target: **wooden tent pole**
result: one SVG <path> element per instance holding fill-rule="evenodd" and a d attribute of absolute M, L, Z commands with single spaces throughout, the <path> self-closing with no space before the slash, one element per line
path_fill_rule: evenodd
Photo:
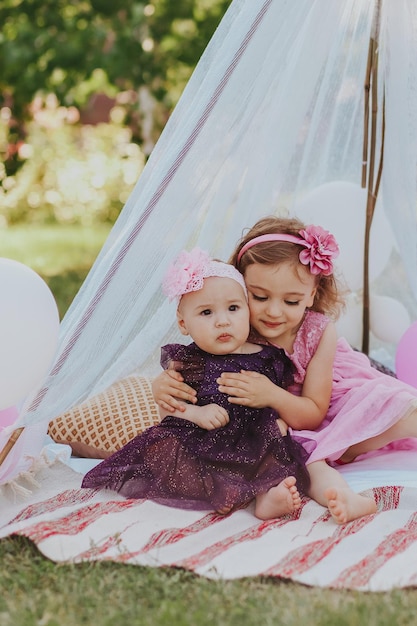
<path fill-rule="evenodd" d="M 22 433 L 25 427 L 21 427 L 14 430 L 11 435 L 3 449 L 0 452 L 0 467 L 14 446 L 17 441 Z"/>
<path fill-rule="evenodd" d="M 369 143 L 369 139 L 368 135 L 369 131 L 369 103 L 370 97 L 369 97 L 371 85 L 371 77 L 373 54 L 374 47 L 373 44 L 373 39 L 371 39 L 368 49 L 368 56 L 365 79 L 364 86 L 364 117 L 363 140 L 362 176 L 362 187 L 365 188 L 367 184 L 368 149 Z"/>
<path fill-rule="evenodd" d="M 374 188 L 374 179 L 376 151 L 378 113 L 378 53 L 380 22 L 381 0 L 376 0 L 373 27 L 373 30 L 370 40 L 365 85 L 364 138 L 362 173 L 362 187 L 366 186 L 368 191 L 367 196 L 364 244 L 363 289 L 363 324 L 362 351 L 367 354 L 369 352 L 370 312 L 369 266 L 370 232 L 382 173 L 384 141 L 384 128 L 385 122 L 383 113 L 383 130 L 381 140 L 381 152 L 376 185 Z M 369 94 L 371 98 L 372 107 L 370 137 L 369 136 Z M 368 141 L 370 141 L 369 150 L 369 164 L 368 161 Z"/>

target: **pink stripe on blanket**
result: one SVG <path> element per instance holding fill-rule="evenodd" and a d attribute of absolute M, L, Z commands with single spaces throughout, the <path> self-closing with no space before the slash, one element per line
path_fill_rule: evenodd
<path fill-rule="evenodd" d="M 207 547 L 200 552 L 195 554 L 191 557 L 178 561 L 174 565 L 177 567 L 181 567 L 186 569 L 195 570 L 202 567 L 217 557 L 231 548 L 244 542 L 257 540 L 267 533 L 278 528 L 281 528 L 292 522 L 300 516 L 303 507 L 290 516 L 290 515 L 277 519 L 258 523 L 245 530 L 227 537 Z"/>
<path fill-rule="evenodd" d="M 47 522 L 40 522 L 29 527 L 21 532 L 26 536 L 36 543 L 40 543 L 50 537 L 57 535 L 75 535 L 81 532 L 90 525 L 102 517 L 114 513 L 119 513 L 138 505 L 138 500 L 126 500 L 122 501 L 102 502 L 89 505 L 61 518 Z"/>
<path fill-rule="evenodd" d="M 305 572 L 330 555 L 331 552 L 345 539 L 350 535 L 355 534 L 365 526 L 371 522 L 374 516 L 368 516 L 345 525 L 339 526 L 335 526 L 335 531 L 331 537 L 321 540 L 314 541 L 307 545 L 296 549 L 290 553 L 278 563 L 267 569 L 263 574 L 267 576 L 275 576 L 285 578 L 292 578 Z"/>
<path fill-rule="evenodd" d="M 118 562 L 125 562 L 132 561 L 142 554 L 174 544 L 194 534 L 196 534 L 208 528 L 213 524 L 224 519 L 226 517 L 215 513 L 209 513 L 195 522 L 183 528 L 172 528 L 159 531 L 153 534 L 146 543 L 138 550 L 127 549 L 123 541 L 123 535 L 134 523 L 120 531 L 116 536 L 110 537 L 102 545 L 95 545 L 92 549 L 78 554 L 76 560 L 80 561 L 94 559 L 101 555 L 103 558 L 100 560 L 106 560 L 105 553 L 115 547 L 120 547 L 120 552 L 116 556 L 113 552 L 107 559 Z"/>
<path fill-rule="evenodd" d="M 43 514 L 50 513 L 64 507 L 80 504 L 88 501 L 94 497 L 95 492 L 91 490 L 70 489 L 62 492 L 58 496 L 54 496 L 46 500 L 36 503 L 25 508 L 14 518 L 10 520 L 9 524 L 12 524 L 26 520 Z"/>
<path fill-rule="evenodd" d="M 156 548 L 161 548 L 175 543 L 191 535 L 199 532 L 224 519 L 226 517 L 215 513 L 209 513 L 195 522 L 183 528 L 171 528 L 165 529 L 154 534 L 150 537 L 146 544 L 142 547 L 140 551 L 134 553 L 135 556 L 139 554 L 144 553 Z"/>
<path fill-rule="evenodd" d="M 315 566 L 330 555 L 333 550 L 341 544 L 341 542 L 350 536 L 356 534 L 369 524 L 371 524 L 377 514 L 370 515 L 340 526 L 335 526 L 335 530 L 331 537 L 321 540 L 314 541 L 289 553 L 285 558 L 264 572 L 265 575 L 276 576 L 286 578 L 292 578 L 305 572 Z M 378 506 L 378 510 L 389 510 L 398 508 L 402 487 L 384 487 L 373 490 L 373 494 Z M 326 514 L 317 519 L 314 525 L 324 521 L 324 517 L 330 518 L 330 514 Z"/>
<path fill-rule="evenodd" d="M 125 548 L 123 541 L 123 534 L 127 531 L 129 527 L 125 527 L 117 533 L 106 538 L 104 542 L 100 543 L 96 543 L 87 550 L 81 552 L 74 557 L 74 562 L 83 562 L 96 560 L 118 562 L 122 563 L 128 561 L 132 558 L 132 553 Z M 114 549 L 116 548 L 120 549 L 118 553 L 114 555 Z M 108 551 L 112 551 L 111 556 L 105 556 Z"/>
<path fill-rule="evenodd" d="M 380 542 L 376 548 L 363 559 L 351 567 L 347 569 L 332 582 L 330 586 L 336 588 L 364 588 L 379 569 L 383 566 L 391 559 L 400 553 L 406 551 L 417 539 L 417 513 L 413 513 L 405 526 L 394 531 Z"/>

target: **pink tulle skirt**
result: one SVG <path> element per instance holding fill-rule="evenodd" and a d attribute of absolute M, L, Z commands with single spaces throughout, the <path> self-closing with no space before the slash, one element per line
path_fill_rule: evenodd
<path fill-rule="evenodd" d="M 353 350 L 345 340 L 339 340 L 334 364 L 332 396 L 328 412 L 320 427 L 313 431 L 309 430 L 291 431 L 295 438 L 302 437 L 304 445 L 311 454 L 307 463 L 323 459 L 336 461 L 350 446 L 381 434 L 407 415 L 414 408 L 417 412 L 417 389 L 372 367 L 367 357 L 363 354 Z M 417 449 L 417 439 L 404 439 L 388 445 L 396 449 Z M 311 440 L 306 444 L 305 439 Z"/>

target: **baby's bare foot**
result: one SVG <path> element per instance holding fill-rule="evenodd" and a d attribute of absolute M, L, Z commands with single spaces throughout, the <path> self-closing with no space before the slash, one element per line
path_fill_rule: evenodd
<path fill-rule="evenodd" d="M 330 488 L 325 491 L 325 496 L 327 499 L 327 506 L 335 522 L 339 524 L 342 524 L 376 512 L 377 508 L 375 501 L 371 498 L 355 493 L 349 488 Z"/>
<path fill-rule="evenodd" d="M 256 497 L 255 515 L 260 519 L 266 520 L 280 517 L 287 514 L 291 513 L 300 508 L 301 504 L 301 497 L 297 489 L 295 477 L 288 477 L 276 486 L 272 488 L 267 492 Z"/>
<path fill-rule="evenodd" d="M 225 506 L 221 507 L 215 511 L 220 515 L 227 515 L 232 509 L 233 508 L 231 504 L 230 506 Z"/>

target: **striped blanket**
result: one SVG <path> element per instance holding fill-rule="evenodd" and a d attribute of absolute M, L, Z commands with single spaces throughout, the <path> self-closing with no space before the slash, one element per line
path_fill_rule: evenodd
<path fill-rule="evenodd" d="M 347 479 L 361 491 L 361 481 L 374 480 L 373 494 L 378 504 L 378 513 L 341 526 L 335 524 L 325 509 L 309 499 L 304 500 L 301 508 L 297 513 L 278 520 L 263 522 L 255 518 L 251 507 L 223 516 L 210 512 L 185 511 L 166 507 L 145 500 L 127 500 L 114 493 L 79 489 L 82 475 L 60 461 L 40 470 L 36 476 L 37 485 L 28 485 L 31 494 L 23 496 L 11 486 L 0 487 L 0 538 L 15 534 L 26 536 L 34 542 L 43 555 L 56 562 L 75 562 L 104 560 L 156 567 L 166 566 L 183 568 L 212 579 L 266 576 L 288 579 L 312 586 L 378 591 L 417 585 L 417 461 L 413 452 L 397 452 L 395 460 L 396 469 L 378 470 L 378 465 L 389 462 L 378 457 L 374 474 L 356 462 L 346 469 Z M 403 484 L 390 484 L 397 477 Z"/>

